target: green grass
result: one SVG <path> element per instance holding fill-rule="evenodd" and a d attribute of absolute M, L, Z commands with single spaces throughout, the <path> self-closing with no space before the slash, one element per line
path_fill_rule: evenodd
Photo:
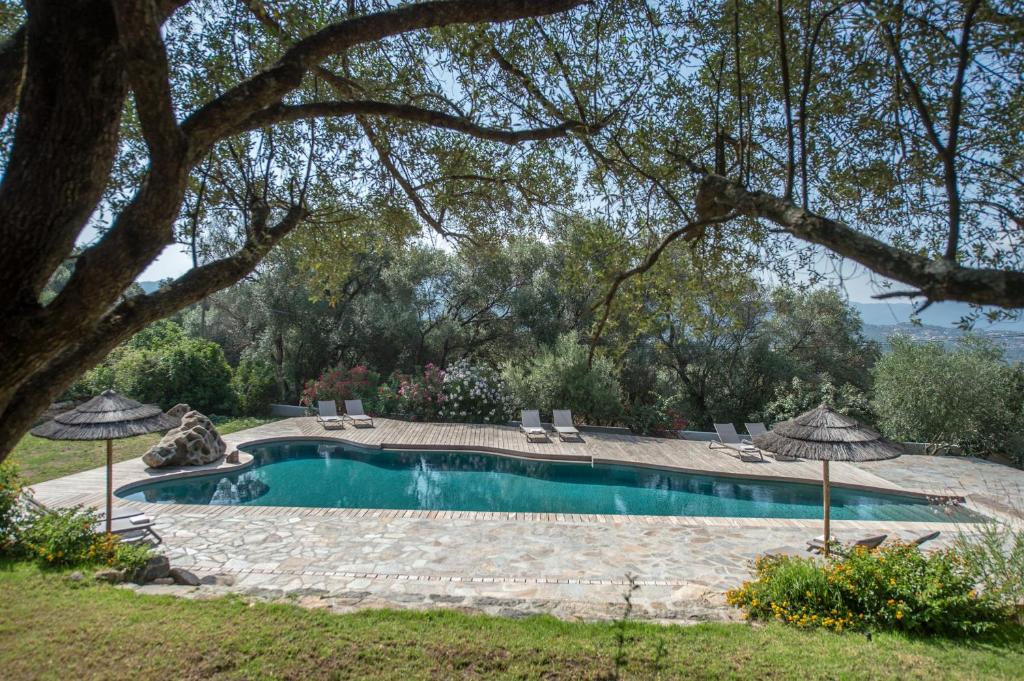
<path fill-rule="evenodd" d="M 543 616 L 518 620 L 436 611 L 427 613 L 372 611 L 340 615 L 288 605 L 250 604 L 234 597 L 195 601 L 167 597 L 143 596 L 111 586 L 72 582 L 24 563 L 0 564 L 0 668 L 5 678 L 346 679 L 538 678 L 550 679 L 615 678 L 616 627 L 611 624 L 567 623 Z M 628 642 L 621 678 L 846 679 L 963 679 L 1019 678 L 1024 667 L 1024 636 L 1019 628 L 974 641 L 913 640 L 893 635 L 875 635 L 871 641 L 862 635 L 799 631 L 777 625 L 759 627 L 731 624 L 665 627 L 633 623 L 626 627 Z"/>
<path fill-rule="evenodd" d="M 7 459 L 17 465 L 22 476 L 29 485 L 105 465 L 105 443 L 101 441 L 56 441 L 25 435 Z M 115 463 L 140 456 L 161 438 L 161 434 L 157 433 L 113 441 L 113 456 Z M 217 429 L 223 435 L 266 423 L 273 419 L 243 417 L 224 420 L 217 419 Z"/>

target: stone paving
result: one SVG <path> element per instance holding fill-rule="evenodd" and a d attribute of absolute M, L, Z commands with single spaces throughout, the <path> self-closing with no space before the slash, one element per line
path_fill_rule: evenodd
<path fill-rule="evenodd" d="M 723 591 L 747 579 L 751 560 L 767 552 L 801 552 L 807 538 L 821 533 L 819 521 L 754 518 L 662 518 L 613 516 L 543 517 L 539 514 L 495 514 L 142 504 L 129 503 L 154 516 L 171 563 L 205 576 L 224 574 L 231 585 L 188 587 L 157 586 L 133 587 L 144 593 L 172 593 L 198 599 L 229 592 L 260 599 L 293 601 L 302 605 L 344 611 L 366 607 L 450 608 L 512 616 L 545 613 L 569 619 L 607 619 L 621 614 L 629 573 L 640 587 L 634 598 L 636 617 L 678 622 L 736 618 L 737 613 L 724 605 Z M 967 496 L 969 504 L 986 512 L 1013 508 L 1024 496 L 1024 472 L 973 459 L 909 456 L 868 465 L 849 479 L 880 481 L 879 487 Z M 833 531 L 844 540 L 879 532 L 909 538 L 936 528 L 944 533 L 932 547 L 950 542 L 958 528 L 950 524 L 836 521 Z M 35 486 L 45 503 L 96 503 L 95 470 Z M 114 468 L 119 482 L 152 477 L 153 471 L 140 472 L 132 461 Z M 643 443 L 636 443 L 632 456 L 643 458 Z M 236 442 L 245 442 L 245 434 L 231 437 Z"/>

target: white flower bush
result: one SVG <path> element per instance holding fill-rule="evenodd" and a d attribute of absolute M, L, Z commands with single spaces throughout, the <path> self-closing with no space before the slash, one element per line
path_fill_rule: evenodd
<path fill-rule="evenodd" d="M 445 397 L 444 405 L 440 413 L 442 420 L 462 422 L 485 423 L 502 423 L 507 421 L 509 417 L 508 403 L 503 382 L 497 371 L 486 366 L 472 365 L 468 360 L 463 359 L 448 366 L 444 373 L 442 389 Z"/>

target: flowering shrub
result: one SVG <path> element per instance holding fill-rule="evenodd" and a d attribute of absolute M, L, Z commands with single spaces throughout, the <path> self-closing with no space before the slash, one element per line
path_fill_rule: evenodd
<path fill-rule="evenodd" d="M 925 554 L 908 544 L 895 544 L 875 551 L 856 549 L 849 556 L 822 563 L 815 559 L 781 555 L 760 557 L 755 564 L 755 579 L 727 593 L 728 603 L 745 609 L 750 619 L 774 620 L 800 627 L 820 627 L 838 631 L 849 629 L 893 629 L 919 633 L 963 633 L 980 632 L 1007 618 L 1008 612 L 987 595 L 978 595 L 971 572 L 958 551 L 948 550 Z"/>
<path fill-rule="evenodd" d="M 93 511 L 77 507 L 68 509 L 51 510 L 34 518 L 23 531 L 22 544 L 28 554 L 44 565 L 60 566 L 105 560 L 106 549 L 101 543 L 102 535 L 98 535 L 92 530 L 98 518 Z"/>
<path fill-rule="evenodd" d="M 0 555 L 11 552 L 15 549 L 21 516 L 19 508 L 19 498 L 23 484 L 16 467 L 9 463 L 1 463 L 0 468 Z"/>
<path fill-rule="evenodd" d="M 429 363 L 424 369 L 422 376 L 412 376 L 404 378 L 400 384 L 397 392 L 401 400 L 402 409 L 417 420 L 438 420 L 445 398 L 443 387 L 444 377 L 444 371 L 435 365 Z"/>
<path fill-rule="evenodd" d="M 316 380 L 307 382 L 300 403 L 306 406 L 315 406 L 318 400 L 334 400 L 338 402 L 348 399 L 364 399 L 375 398 L 380 379 L 379 375 L 364 366 L 356 366 L 349 369 L 340 367 L 327 371 Z"/>
<path fill-rule="evenodd" d="M 508 419 L 508 408 L 501 379 L 496 371 L 487 367 L 471 365 L 468 360 L 464 359 L 451 365 L 445 370 L 443 378 L 443 389 L 444 401 L 440 413 L 441 418 L 447 421 L 485 423 L 505 423 Z"/>
<path fill-rule="evenodd" d="M 637 401 L 626 406 L 625 415 L 628 426 L 633 432 L 644 435 L 652 435 L 658 437 L 677 438 L 678 434 L 688 426 L 689 422 L 678 409 L 667 406 L 665 400 L 661 400 L 654 404 Z"/>

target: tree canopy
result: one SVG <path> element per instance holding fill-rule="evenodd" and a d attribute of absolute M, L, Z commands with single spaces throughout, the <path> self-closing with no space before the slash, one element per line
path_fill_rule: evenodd
<path fill-rule="evenodd" d="M 373 258 L 427 230 L 485 255 L 489 245 L 532 233 L 573 244 L 561 267 L 576 274 L 576 287 L 602 289 L 590 332 L 594 347 L 624 316 L 658 321 L 652 309 L 684 306 L 687 294 L 711 286 L 742 299 L 734 274 L 758 266 L 784 279 L 816 280 L 817 247 L 908 286 L 891 292 L 924 301 L 956 300 L 1011 309 L 1024 305 L 1021 236 L 1024 195 L 1022 41 L 1024 26 L 1014 0 L 725 0 L 719 1 L 442 0 L 397 5 L 383 0 L 253 1 L 195 0 L 43 0 L 22 6 L 7 0 L 0 18 L 0 164 L 0 312 L 0 452 L 7 452 L 47 404 L 119 343 L 149 324 L 244 278 L 281 242 L 289 242 L 289 264 L 324 305 L 343 305 L 347 286 L 374 279 Z M 195 268 L 150 295 L 129 291 L 139 274 L 172 243 L 189 248 Z M 463 292 L 480 303 L 487 292 Z"/>

